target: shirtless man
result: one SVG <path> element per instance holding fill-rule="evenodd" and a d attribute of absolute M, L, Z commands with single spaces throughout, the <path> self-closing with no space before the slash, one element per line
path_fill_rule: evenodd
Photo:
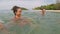
<path fill-rule="evenodd" d="M 14 14 L 14 18 L 12 19 L 6 24 L 4 25 L 9 29 L 11 27 L 13 27 L 15 25 L 20 25 L 22 27 L 26 25 L 27 24 L 32 25 L 33 22 L 31 18 L 23 17 L 21 16 L 22 10 L 20 7 L 16 6 L 15 5 L 12 9 Z"/>
<path fill-rule="evenodd" d="M 24 17 L 21 16 L 22 10 L 20 7 L 16 6 L 15 5 L 12 9 L 14 14 L 14 18 L 5 25 L 6 27 L 9 31 L 10 33 L 10 31 L 15 33 L 13 34 L 18 34 L 16 33 L 21 34 L 26 34 L 33 30 L 36 26 L 35 22 L 30 18 Z"/>
<path fill-rule="evenodd" d="M 42 15 L 45 15 L 46 10 L 44 9 L 42 9 Z"/>
<path fill-rule="evenodd" d="M 19 7 L 18 6 L 14 6 L 12 9 L 15 16 L 14 18 L 14 22 L 19 23 L 17 21 L 19 21 L 21 26 L 22 26 L 28 23 L 28 20 L 26 20 L 26 18 L 24 18 L 21 16 L 21 13 L 22 13 L 22 9 Z M 21 20 L 19 21 L 19 20 Z M 21 21 L 21 22 L 20 21 Z"/>

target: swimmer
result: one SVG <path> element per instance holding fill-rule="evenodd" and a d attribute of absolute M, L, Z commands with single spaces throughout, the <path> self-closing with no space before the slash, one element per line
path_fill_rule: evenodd
<path fill-rule="evenodd" d="M 42 9 L 42 15 L 45 15 L 46 10 L 44 9 Z"/>
<path fill-rule="evenodd" d="M 34 28 L 38 26 L 33 26 L 36 25 L 32 18 L 23 17 L 21 13 L 22 13 L 22 9 L 20 7 L 17 6 L 14 6 L 12 9 L 14 14 L 14 18 L 12 20 L 8 21 L 8 23 L 6 24 L 6 26 L 9 31 L 9 32 L 11 31 L 11 32 L 15 32 L 16 34 L 19 33 L 19 34 L 22 34 L 22 33 L 24 34 L 27 33 L 30 31 Z M 26 27 L 26 28 L 25 28 Z M 12 31 L 11 30 L 12 30 Z M 19 31 L 19 32 L 18 31 Z"/>
<path fill-rule="evenodd" d="M 22 26 L 30 22 L 25 18 L 24 19 L 21 15 L 22 11 L 21 7 L 16 6 L 15 5 L 12 9 L 15 16 L 14 19 L 17 24 L 17 21 L 21 22 L 20 23 L 21 26 L 22 24 Z M 19 20 L 20 20 L 21 21 L 19 21 Z"/>
<path fill-rule="evenodd" d="M 12 9 L 16 19 L 19 19 L 21 17 L 22 9 L 20 7 L 16 6 L 15 5 Z"/>

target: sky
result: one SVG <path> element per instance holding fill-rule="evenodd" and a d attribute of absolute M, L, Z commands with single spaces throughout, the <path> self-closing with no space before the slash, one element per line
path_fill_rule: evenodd
<path fill-rule="evenodd" d="M 54 3 L 56 3 L 56 0 L 0 0 L 0 10 L 6 9 L 10 9 L 14 6 L 17 5 L 15 6 L 23 7 L 29 9 L 33 9 L 31 8 L 37 7 L 42 5 L 46 5 Z"/>

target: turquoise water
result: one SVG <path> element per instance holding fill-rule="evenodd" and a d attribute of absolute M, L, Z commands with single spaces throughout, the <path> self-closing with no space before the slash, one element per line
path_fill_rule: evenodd
<path fill-rule="evenodd" d="M 27 10 L 29 11 L 24 11 L 22 12 L 22 16 L 29 18 L 33 20 L 35 24 L 32 24 L 32 28 L 30 25 L 29 27 L 29 24 L 24 26 L 23 28 L 22 28 L 17 25 L 16 25 L 10 29 L 11 34 L 56 34 L 60 34 L 60 13 L 52 12 L 45 12 L 47 13 L 43 16 L 41 15 L 39 11 L 37 11 L 29 10 L 31 11 Z M 0 21 L 1 19 L 4 23 L 5 24 L 9 22 L 9 21 L 13 16 L 13 12 L 8 10 L 0 10 Z M 17 31 L 14 31 L 15 30 Z M 15 33 L 15 32 L 16 32 L 17 33 Z"/>

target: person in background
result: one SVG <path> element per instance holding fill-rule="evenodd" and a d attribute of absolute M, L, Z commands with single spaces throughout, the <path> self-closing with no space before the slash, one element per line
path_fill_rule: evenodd
<path fill-rule="evenodd" d="M 42 11 L 42 15 L 45 15 L 46 11 L 45 9 L 42 9 L 41 13 Z"/>

